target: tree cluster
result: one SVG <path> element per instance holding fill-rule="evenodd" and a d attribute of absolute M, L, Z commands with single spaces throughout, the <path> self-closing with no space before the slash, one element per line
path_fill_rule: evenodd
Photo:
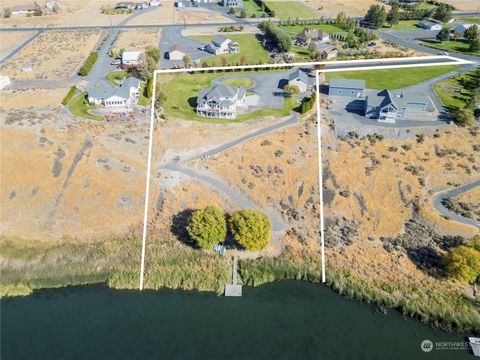
<path fill-rule="evenodd" d="M 290 50 L 292 46 L 292 41 L 290 37 L 286 34 L 277 28 L 278 27 L 270 22 L 265 21 L 260 24 L 260 29 L 262 30 L 267 41 L 271 43 L 281 52 L 286 52 Z"/>
<path fill-rule="evenodd" d="M 376 5 L 371 5 L 364 18 L 365 20 L 372 28 L 377 29 L 383 26 L 387 18 L 387 14 L 384 6 Z"/>

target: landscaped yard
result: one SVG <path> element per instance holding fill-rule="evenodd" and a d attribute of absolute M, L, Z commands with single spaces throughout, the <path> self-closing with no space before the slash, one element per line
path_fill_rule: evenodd
<path fill-rule="evenodd" d="M 301 19 L 314 19 L 319 18 L 322 16 L 310 8 L 296 1 L 267 1 L 265 3 L 267 7 L 275 12 L 275 17 L 283 20 L 292 19 L 290 20 Z"/>
<path fill-rule="evenodd" d="M 366 87 L 373 89 L 390 89 L 392 90 L 414 85 L 427 80 L 455 70 L 459 67 L 455 65 L 442 65 L 444 66 L 439 66 L 412 68 L 385 69 L 375 70 L 336 72 L 325 73 L 327 81 L 333 78 L 362 79 L 366 81 Z"/>
<path fill-rule="evenodd" d="M 330 33 L 345 32 L 345 30 L 338 26 L 334 24 L 307 24 L 303 25 L 282 25 L 278 26 L 280 30 L 281 30 L 291 35 L 295 35 L 300 32 L 306 28 L 316 29 L 320 29 L 324 31 L 325 32 Z"/>
<path fill-rule="evenodd" d="M 476 69 L 438 83 L 434 85 L 435 92 L 445 107 L 450 110 L 453 111 L 464 108 L 469 100 L 470 100 L 473 93 L 473 89 L 464 87 L 464 84 L 476 77 L 476 78 L 480 77 L 480 70 Z"/>
<path fill-rule="evenodd" d="M 268 59 L 268 52 L 263 47 L 255 35 L 249 34 L 233 34 L 235 35 L 226 34 L 225 37 L 237 41 L 241 51 L 237 54 L 226 54 L 214 56 L 202 59 L 201 63 L 205 62 L 211 66 L 222 66 L 224 65 L 221 60 L 222 57 L 225 58 L 229 65 L 233 65 L 240 64 L 240 60 L 243 55 L 245 55 L 247 59 L 247 64 L 257 64 L 261 62 L 267 63 Z M 193 36 L 192 39 L 208 43 L 216 36 L 210 35 L 203 35 L 201 36 Z"/>
<path fill-rule="evenodd" d="M 247 16 L 247 18 L 254 17 L 262 17 L 262 14 L 266 14 L 257 3 L 253 0 L 244 0 L 243 5 L 244 3 L 244 8 L 246 12 Z"/>
<path fill-rule="evenodd" d="M 72 100 L 68 106 L 69 111 L 73 114 L 80 117 L 88 119 L 101 121 L 105 119 L 101 116 L 89 114 L 88 110 L 96 109 L 97 107 L 88 104 L 86 97 L 87 93 L 82 91 L 77 97 Z"/>
<path fill-rule="evenodd" d="M 118 71 L 113 71 L 109 73 L 106 75 L 106 79 L 116 86 L 119 86 L 127 76 L 128 74 L 129 73 L 125 70 L 116 70 Z"/>
<path fill-rule="evenodd" d="M 471 23 L 480 24 L 480 17 L 477 17 L 473 18 L 461 18 L 457 19 L 458 22 L 465 23 Z"/>
<path fill-rule="evenodd" d="M 420 44 L 429 47 L 449 52 L 458 52 L 467 54 L 471 55 L 480 56 L 480 50 L 479 50 L 472 52 L 469 50 L 469 46 L 468 42 L 462 41 L 444 41 L 440 43 L 424 42 L 420 42 Z"/>
<path fill-rule="evenodd" d="M 161 86 L 161 91 L 166 94 L 167 98 L 164 107 L 166 115 L 169 116 L 187 120 L 195 120 L 205 122 L 221 123 L 236 122 L 241 122 L 263 116 L 277 116 L 279 117 L 288 116 L 293 109 L 298 105 L 295 98 L 285 98 L 283 109 L 262 109 L 252 112 L 240 115 L 235 120 L 206 118 L 197 116 L 195 109 L 196 105 L 196 99 L 200 90 L 209 87 L 214 79 L 223 75 L 217 74 L 209 74 L 194 74 L 196 75 L 184 74 L 178 75 L 174 78 Z"/>

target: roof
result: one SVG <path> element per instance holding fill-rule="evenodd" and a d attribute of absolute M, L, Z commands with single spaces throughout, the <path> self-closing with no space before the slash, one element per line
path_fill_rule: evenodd
<path fill-rule="evenodd" d="M 13 6 L 9 9 L 14 12 L 15 11 L 32 11 L 35 9 L 35 5 L 33 4 L 23 4 L 25 5 L 21 5 Z"/>
<path fill-rule="evenodd" d="M 233 87 L 228 85 L 222 84 L 218 84 L 206 89 L 202 89 L 199 94 L 197 98 L 197 104 L 200 105 L 209 100 L 213 100 L 219 102 L 221 106 L 227 106 L 234 105 L 232 101 L 224 99 L 225 98 L 243 97 L 246 93 L 246 89 L 242 87 Z"/>
<path fill-rule="evenodd" d="M 294 80 L 298 78 L 304 82 L 308 84 L 309 83 L 309 79 L 307 74 L 302 70 L 300 69 L 296 69 L 294 72 L 290 73 L 289 78 L 288 76 L 289 81 Z"/>
<path fill-rule="evenodd" d="M 229 41 L 229 39 L 221 35 L 217 35 L 212 41 L 212 43 L 221 45 L 222 44 L 226 41 Z"/>
<path fill-rule="evenodd" d="M 138 88 L 139 85 L 141 81 L 138 79 L 134 77 L 129 77 L 121 84 L 120 88 L 116 88 L 115 95 L 125 98 L 129 98 L 130 96 L 130 88 L 133 87 Z"/>
<path fill-rule="evenodd" d="M 318 38 L 322 38 L 328 36 L 328 33 L 327 33 L 320 29 L 306 28 L 305 27 L 302 31 L 297 34 L 297 37 L 301 37 L 307 39 Z"/>
<path fill-rule="evenodd" d="M 392 91 L 385 89 L 379 92 L 376 90 L 368 90 L 367 101 L 368 105 L 382 108 L 388 105 L 392 105 L 397 109 L 406 108 L 410 105 L 417 104 L 427 104 L 427 110 L 432 111 L 433 109 L 433 105 L 431 101 L 427 95 L 418 93 L 404 93 L 401 91 Z"/>
<path fill-rule="evenodd" d="M 350 79 L 334 78 L 335 79 L 331 79 L 329 83 L 329 87 L 348 88 L 365 90 L 365 80 L 354 80 Z"/>
<path fill-rule="evenodd" d="M 440 24 L 439 23 L 428 20 L 423 20 L 419 22 L 421 23 L 420 24 L 424 25 L 428 27 L 431 27 L 437 25 L 442 25 Z"/>
<path fill-rule="evenodd" d="M 122 55 L 122 61 L 137 61 L 142 53 L 143 52 L 137 51 L 124 51 Z"/>
<path fill-rule="evenodd" d="M 120 87 L 117 87 L 107 81 L 103 81 L 97 82 L 94 86 L 87 88 L 88 97 L 92 97 L 97 99 L 108 98 L 112 96 L 119 96 L 127 99 L 130 95 L 130 87 L 138 87 L 141 81 L 138 79 L 133 77 L 129 77 L 124 81 Z"/>
<path fill-rule="evenodd" d="M 168 52 L 179 51 L 183 53 L 186 53 L 186 50 L 181 46 L 177 44 L 176 44 L 172 46 L 171 46 L 168 51 Z"/>

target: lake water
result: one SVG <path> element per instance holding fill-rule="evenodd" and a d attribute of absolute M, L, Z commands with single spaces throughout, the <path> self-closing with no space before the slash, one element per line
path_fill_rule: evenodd
<path fill-rule="evenodd" d="M 404 318 L 394 311 L 385 316 L 378 313 L 374 307 L 341 297 L 325 286 L 293 281 L 282 281 L 255 288 L 244 288 L 243 298 L 226 298 L 207 293 L 165 290 L 154 292 L 116 291 L 100 285 L 36 291 L 29 297 L 1 300 L 1 359 L 263 359 L 475 359 L 467 350 L 434 350 L 428 353 L 421 351 L 420 344 L 425 338 L 434 342 L 449 341 L 465 341 L 464 335 L 448 333 L 432 329 L 416 321 Z"/>

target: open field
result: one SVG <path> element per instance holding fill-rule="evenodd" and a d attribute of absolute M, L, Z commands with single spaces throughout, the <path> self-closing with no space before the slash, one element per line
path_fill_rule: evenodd
<path fill-rule="evenodd" d="M 0 67 L 0 71 L 3 75 L 7 75 L 15 80 L 38 79 L 61 80 L 66 79 L 75 74 L 75 72 L 83 63 L 88 55 L 92 50 L 99 39 L 99 31 L 85 30 L 87 31 L 51 32 L 44 32 L 25 48 L 8 60 Z M 32 71 L 28 71 L 30 67 Z"/>
<path fill-rule="evenodd" d="M 269 9 L 275 12 L 275 17 L 282 20 L 286 20 L 291 19 L 291 20 L 300 19 L 310 19 L 319 18 L 320 14 L 311 9 L 310 7 L 306 6 L 299 2 L 295 1 L 266 1 L 265 4 Z"/>
<path fill-rule="evenodd" d="M 2 58 L 6 55 L 12 51 L 18 46 L 25 41 L 35 33 L 33 32 L 11 32 L 7 33 L 2 31 L 0 34 L 0 53 Z"/>
<path fill-rule="evenodd" d="M 82 1 L 74 0 L 61 0 L 61 11 L 57 14 L 48 14 L 48 15 L 28 17 L 24 14 L 14 15 L 9 19 L 0 18 L 0 26 L 39 26 L 48 26 L 52 27 L 59 26 L 85 26 L 118 24 L 129 15 L 109 15 L 101 14 L 100 10 L 102 6 L 110 6 L 114 4 L 109 0 L 86 0 Z M 28 2 L 21 0 L 10 0 L 2 2 L 2 8 L 9 6 L 23 5 Z"/>
<path fill-rule="evenodd" d="M 421 28 L 417 25 L 419 24 L 419 20 L 402 20 L 390 27 L 391 26 L 386 26 L 381 29 L 388 30 L 417 30 Z"/>
<path fill-rule="evenodd" d="M 28 90 L 2 90 L 1 96 L 0 109 L 3 110 L 14 110 L 32 108 L 47 108 L 51 110 L 60 108 L 61 102 L 67 93 L 69 88 L 63 88 L 59 87 L 54 89 Z M 25 99 L 28 99 L 28 104 L 26 104 Z"/>
<path fill-rule="evenodd" d="M 437 95 L 440 99 L 445 107 L 451 110 L 455 110 L 464 108 L 471 97 L 474 89 L 465 89 L 462 85 L 462 81 L 467 80 L 465 79 L 471 80 L 475 76 L 480 76 L 480 70 L 473 70 L 468 72 L 449 79 L 445 80 L 434 85 L 434 89 Z"/>
<path fill-rule="evenodd" d="M 304 0 L 307 4 L 316 9 L 323 15 L 335 18 L 339 12 L 344 12 L 347 16 L 354 17 L 364 16 L 367 11 L 371 5 L 376 5 L 380 2 L 373 0 L 352 0 L 348 1 L 344 0 Z M 388 12 L 389 7 L 388 5 L 384 5 Z"/>
<path fill-rule="evenodd" d="M 176 13 L 173 0 L 163 0 L 160 6 L 141 15 L 138 15 L 128 22 L 129 25 L 146 24 L 175 24 L 176 18 Z"/>
<path fill-rule="evenodd" d="M 326 80 L 328 81 L 333 78 L 362 79 L 366 81 L 366 87 L 373 89 L 392 89 L 392 90 L 417 84 L 421 82 L 455 70 L 459 67 L 455 65 L 448 65 L 444 66 L 437 66 L 417 68 L 384 69 L 372 71 L 358 71 L 332 72 L 326 73 Z"/>
<path fill-rule="evenodd" d="M 454 6 L 457 10 L 467 12 L 477 12 L 479 9 L 478 2 L 474 0 L 447 0 L 449 1 L 444 0 L 443 2 L 445 2 L 449 4 Z"/>
<path fill-rule="evenodd" d="M 232 23 L 231 19 L 220 14 L 218 12 L 210 11 L 205 8 L 188 8 L 175 11 L 175 24 L 194 24 L 223 23 Z"/>
<path fill-rule="evenodd" d="M 305 29 L 305 28 L 320 29 L 328 33 L 344 32 L 345 30 L 339 27 L 334 24 L 311 24 L 307 25 L 283 25 L 279 26 L 279 29 L 293 36 L 294 36 Z"/>
<path fill-rule="evenodd" d="M 158 47 L 160 39 L 160 35 L 161 31 L 158 29 L 130 29 L 121 31 L 115 41 L 112 47 L 113 51 L 117 52 L 121 49 L 125 49 L 127 51 L 144 51 L 147 46 L 151 46 Z"/>
<path fill-rule="evenodd" d="M 449 52 L 457 52 L 464 53 L 469 55 L 480 56 L 480 50 L 474 51 L 469 51 L 469 44 L 464 41 L 444 41 L 440 43 L 429 42 L 423 41 L 421 45 Z"/>
<path fill-rule="evenodd" d="M 241 57 L 246 55 L 246 64 L 258 64 L 260 61 L 267 62 L 268 58 L 268 52 L 263 47 L 260 42 L 254 34 L 227 34 L 228 38 L 238 42 L 240 49 L 239 54 L 226 54 L 209 57 L 201 60 L 202 64 L 204 62 L 211 66 L 224 66 L 221 61 L 222 58 L 226 59 L 230 65 L 240 64 Z M 191 36 L 192 39 L 208 43 L 216 36 L 213 35 L 203 35 L 199 36 Z"/>
<path fill-rule="evenodd" d="M 244 0 L 244 8 L 246 12 L 247 16 L 247 18 L 256 17 L 261 18 L 263 14 L 266 14 L 257 3 L 253 0 Z"/>

